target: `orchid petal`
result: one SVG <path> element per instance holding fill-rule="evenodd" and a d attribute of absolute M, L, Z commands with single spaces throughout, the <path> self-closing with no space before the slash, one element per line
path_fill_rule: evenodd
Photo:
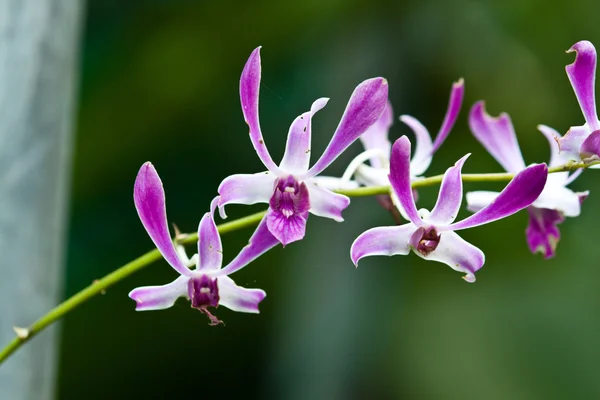
<path fill-rule="evenodd" d="M 145 311 L 167 309 L 174 305 L 175 301 L 179 298 L 187 295 L 187 285 L 189 280 L 189 276 L 180 276 L 175 280 L 168 284 L 160 286 L 151 286 L 141 287 L 134 289 L 129 293 L 129 297 L 135 301 L 136 301 L 136 311 Z"/>
<path fill-rule="evenodd" d="M 217 202 L 219 201 L 219 197 L 216 197 L 211 203 L 210 211 L 203 216 L 199 224 L 198 233 L 198 253 L 199 257 L 198 268 L 200 270 L 212 270 L 221 268 L 223 257 L 221 239 L 213 217 Z"/>
<path fill-rule="evenodd" d="M 266 297 L 266 293 L 260 289 L 249 289 L 238 286 L 229 276 L 221 276 L 217 279 L 219 290 L 219 305 L 226 307 L 233 311 L 259 314 L 258 304 Z"/>
<path fill-rule="evenodd" d="M 280 165 L 280 169 L 293 174 L 306 172 L 309 168 L 311 145 L 311 120 L 315 113 L 323 108 L 327 103 L 329 99 L 325 98 L 320 98 L 313 103 L 309 112 L 304 113 L 295 119 L 291 126 L 288 134 L 286 147 L 284 155 Z"/>
<path fill-rule="evenodd" d="M 329 176 L 316 176 L 310 180 L 317 183 L 317 185 L 330 190 L 349 189 L 354 189 L 359 187 L 359 182 L 352 180 L 347 180 L 340 178 Z"/>
<path fill-rule="evenodd" d="M 266 214 L 268 230 L 285 246 L 290 243 L 300 240 L 304 237 L 306 228 L 307 217 L 302 215 L 296 214 L 289 216 L 285 216 L 283 213 L 274 211 L 270 208 Z"/>
<path fill-rule="evenodd" d="M 146 162 L 139 170 L 134 186 L 134 203 L 141 221 L 148 234 L 160 252 L 168 263 L 180 274 L 189 276 L 191 273 L 180 258 L 170 236 L 167 219 L 165 201 L 165 195 L 162 183 L 158 174 L 154 167 L 150 162 Z"/>
<path fill-rule="evenodd" d="M 467 274 L 462 278 L 471 283 L 475 282 L 475 272 L 479 270 L 483 265 L 485 261 L 485 255 L 481 250 L 463 239 L 457 233 L 450 231 L 442 232 L 436 249 L 427 255 L 424 255 L 417 251 L 413 252 L 424 259 L 443 263 L 455 270 Z"/>
<path fill-rule="evenodd" d="M 467 154 L 462 158 L 452 167 L 448 168 L 444 175 L 439 192 L 437 201 L 432 211 L 427 219 L 437 225 L 446 225 L 451 223 L 455 220 L 461 205 L 463 193 L 463 189 L 461 173 L 462 168 L 466 160 L 471 154 Z"/>
<path fill-rule="evenodd" d="M 588 41 L 580 41 L 573 45 L 566 53 L 576 52 L 576 57 L 574 62 L 565 67 L 567 74 L 575 93 L 585 119 L 591 130 L 596 130 L 600 129 L 600 124 L 596 113 L 595 94 L 596 51 L 592 43 Z"/>
<path fill-rule="evenodd" d="M 559 211 L 568 217 L 574 217 L 579 216 L 581 209 L 581 205 L 578 194 L 567 188 L 561 185 L 555 185 L 546 184 L 545 188 L 537 199 L 532 204 L 533 207 L 550 209 Z"/>
<path fill-rule="evenodd" d="M 465 219 L 461 221 L 448 226 L 446 230 L 455 230 L 464 229 L 485 224 L 508 216 L 513 214 L 528 206 L 536 200 L 544 188 L 549 170 L 545 164 L 535 164 L 518 173 L 494 200 L 491 204 Z"/>
<path fill-rule="evenodd" d="M 387 169 L 379 168 L 374 168 L 368 165 L 362 164 L 357 169 L 355 173 L 355 177 L 356 181 L 365 186 L 386 186 L 390 185 L 388 176 L 389 172 Z"/>
<path fill-rule="evenodd" d="M 485 110 L 485 106 L 483 101 L 478 101 L 471 109 L 469 116 L 469 125 L 473 134 L 476 138 L 486 149 L 502 166 L 506 171 L 515 173 L 525 169 L 525 164 L 519 147 L 511 120 L 508 114 L 502 113 L 497 117 L 491 117 Z"/>
<path fill-rule="evenodd" d="M 410 164 L 411 144 L 406 136 L 402 136 L 393 144 L 390 165 L 390 169 L 389 180 L 392 187 L 399 200 L 399 205 L 402 209 L 410 221 L 420 227 L 423 223 L 420 218 L 416 207 L 411 186 L 410 171 Z"/>
<path fill-rule="evenodd" d="M 242 268 L 250 263 L 260 256 L 280 243 L 280 242 L 269 230 L 267 226 L 267 219 L 265 215 L 261 221 L 249 241 L 249 242 L 231 262 L 221 270 L 220 270 L 218 275 L 221 276 L 228 275 Z"/>
<path fill-rule="evenodd" d="M 382 114 L 387 104 L 388 90 L 388 82 L 383 78 L 374 78 L 365 81 L 358 85 L 354 91 L 347 105 L 341 120 L 331 140 L 323 154 L 313 167 L 307 172 L 306 176 L 311 177 L 316 176 L 335 160 L 340 154 L 362 134 L 377 121 Z"/>
<path fill-rule="evenodd" d="M 492 191 L 475 191 L 466 193 L 467 209 L 472 212 L 476 212 L 486 207 L 493 202 L 500 193 Z"/>
<path fill-rule="evenodd" d="M 451 131 L 457 119 L 461 109 L 464 96 L 464 81 L 461 77 L 457 82 L 453 83 L 448 106 L 442 125 L 433 144 L 432 153 L 435 153 L 443 143 Z"/>
<path fill-rule="evenodd" d="M 557 131 L 550 127 L 543 125 L 538 125 L 538 129 L 542 133 L 549 143 L 551 153 L 548 165 L 550 167 L 554 167 L 566 163 L 569 159 L 565 152 L 561 152 L 557 141 L 562 137 Z M 547 186 L 550 184 L 562 185 L 566 185 L 569 178 L 569 172 L 561 172 L 548 175 Z"/>
<path fill-rule="evenodd" d="M 260 159 L 268 170 L 275 173 L 279 170 L 272 159 L 265 145 L 260 126 L 258 106 L 259 102 L 259 92 L 261 77 L 261 68 L 260 47 L 257 47 L 251 54 L 243 69 L 240 81 L 240 95 L 242 110 L 245 121 L 248 125 L 250 130 L 250 139 Z"/>
<path fill-rule="evenodd" d="M 400 226 L 378 227 L 367 230 L 356 238 L 351 247 L 351 258 L 356 267 L 361 258 L 369 256 L 382 255 L 390 256 L 398 254 L 402 255 L 406 255 L 410 253 L 409 241 L 411 236 L 417 228 L 414 224 L 409 223 Z"/>
<path fill-rule="evenodd" d="M 227 218 L 224 207 L 228 204 L 243 204 L 248 205 L 258 203 L 268 203 L 273 193 L 273 188 L 276 177 L 268 171 L 254 174 L 238 174 L 232 175 L 224 179 L 220 185 L 218 191 L 220 198 L 218 205 L 221 218 Z"/>
<path fill-rule="evenodd" d="M 310 208 L 309 212 L 318 216 L 332 219 L 338 222 L 343 222 L 342 211 L 350 205 L 350 200 L 347 196 L 335 193 L 325 188 L 318 186 L 315 181 L 306 185 L 309 191 L 310 203 Z"/>
<path fill-rule="evenodd" d="M 531 252 L 535 253 L 539 252 L 543 254 L 546 259 L 553 257 L 555 254 L 556 247 L 560 238 L 560 232 L 557 225 L 563 222 L 565 218 L 559 211 L 549 209 L 533 207 L 527 207 L 529 215 L 529 223 L 526 232 L 527 242 Z"/>
<path fill-rule="evenodd" d="M 407 115 L 401 115 L 400 120 L 410 127 L 414 132 L 416 140 L 416 144 L 415 153 L 410 163 L 411 175 L 414 176 L 421 176 L 429 167 L 432 160 L 432 153 L 433 147 L 431 137 L 427 129 L 416 119 Z"/>
<path fill-rule="evenodd" d="M 378 149 L 389 156 L 391 149 L 391 143 L 388 138 L 388 133 L 393 121 L 393 110 L 390 102 L 388 100 L 384 111 L 377 121 L 360 136 L 361 141 L 366 150 Z M 381 159 L 378 157 L 371 157 L 370 160 L 371 166 L 378 168 L 382 167 Z"/>
<path fill-rule="evenodd" d="M 580 156 L 583 161 L 587 162 L 596 161 L 600 159 L 600 129 L 591 133 L 582 143 L 580 150 Z"/>
<path fill-rule="evenodd" d="M 589 135 L 590 131 L 586 126 L 579 126 L 577 127 L 571 127 L 563 137 L 558 139 L 557 140 L 559 146 L 559 150 L 562 156 L 570 160 L 581 161 L 580 150 L 581 146 L 583 142 Z"/>

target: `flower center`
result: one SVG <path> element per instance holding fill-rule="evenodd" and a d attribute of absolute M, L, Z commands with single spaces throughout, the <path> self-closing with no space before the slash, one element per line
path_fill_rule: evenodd
<path fill-rule="evenodd" d="M 213 279 L 206 275 L 201 275 L 199 276 L 190 278 L 188 282 L 188 296 L 191 302 L 191 306 L 197 309 L 207 316 L 210 320 L 210 325 L 217 325 L 223 322 L 217 318 L 208 311 L 207 307 L 217 307 L 219 302 L 219 293 L 217 279 Z"/>
<path fill-rule="evenodd" d="M 441 237 L 436 231 L 435 227 L 431 227 L 427 228 L 420 228 L 414 234 L 418 236 L 414 238 L 418 240 L 415 247 L 417 251 L 426 256 L 435 250 L 439 244 Z"/>
<path fill-rule="evenodd" d="M 275 182 L 274 192 L 269 202 L 271 209 L 281 213 L 284 217 L 289 218 L 295 215 L 302 215 L 307 213 L 310 207 L 309 194 L 305 182 L 299 182 L 290 174 L 287 178 L 278 178 Z"/>

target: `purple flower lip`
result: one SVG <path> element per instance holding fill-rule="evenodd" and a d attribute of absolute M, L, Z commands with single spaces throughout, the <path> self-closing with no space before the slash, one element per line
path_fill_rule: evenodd
<path fill-rule="evenodd" d="M 416 249 L 420 253 L 424 256 L 427 256 L 437 248 L 440 242 L 441 238 L 435 227 L 423 228 L 425 227 L 419 227 L 415 232 L 411 238 L 411 243 L 412 247 Z"/>
<path fill-rule="evenodd" d="M 265 144 L 260 125 L 258 107 L 261 76 L 260 46 L 252 52 L 243 69 L 240 81 L 240 97 L 244 118 L 250 129 L 250 138 L 257 155 L 268 171 L 252 175 L 240 174 L 227 177 L 219 187 L 219 210 L 221 217 L 226 218 L 224 207 L 228 204 L 245 204 L 268 203 L 270 207 L 265 218 L 267 228 L 271 235 L 284 245 L 304 238 L 308 213 L 338 221 L 343 221 L 341 213 L 349 204 L 349 198 L 333 192 L 324 183 L 332 179 L 341 182 L 335 178 L 317 176 L 326 168 L 349 146 L 372 125 L 377 121 L 385 109 L 388 93 L 388 84 L 384 78 L 368 79 L 357 86 L 351 96 L 337 128 L 324 152 L 314 165 L 310 168 L 312 124 L 312 117 L 326 105 L 329 99 L 325 98 L 317 99 L 312 105 L 310 110 L 297 117 L 292 123 L 289 130 L 284 155 L 280 164 L 276 166 Z"/>
<path fill-rule="evenodd" d="M 212 307 L 217 307 L 219 300 L 219 292 L 217 283 L 217 279 L 213 279 L 204 274 L 198 277 L 192 277 L 188 282 L 188 297 L 190 300 L 193 308 Z"/>

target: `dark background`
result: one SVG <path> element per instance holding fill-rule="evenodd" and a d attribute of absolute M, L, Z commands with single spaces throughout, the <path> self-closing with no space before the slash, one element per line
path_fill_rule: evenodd
<path fill-rule="evenodd" d="M 165 183 L 169 219 L 185 231 L 194 231 L 222 179 L 233 173 L 254 173 L 263 169 L 249 142 L 239 104 L 238 79 L 252 49 L 262 44 L 263 77 L 259 107 L 264 136 L 275 161 L 282 157 L 288 125 L 318 97 L 331 97 L 329 105 L 314 119 L 313 153 L 317 155 L 326 147 L 354 87 L 367 77 L 387 77 L 395 115 L 411 114 L 435 134 L 441 124 L 452 82 L 464 76 L 466 87 L 464 108 L 454 130 L 427 173 L 438 174 L 467 152 L 473 152 L 464 172 L 498 172 L 502 170 L 469 133 L 466 114 L 473 102 L 484 98 L 492 115 L 504 111 L 511 114 L 527 164 L 548 160 L 548 144 L 535 126 L 542 122 L 562 132 L 584 121 L 563 68 L 574 59 L 563 52 L 581 38 L 600 44 L 600 7 L 594 1 L 377 1 L 306 0 L 302 2 L 237 1 L 143 1 L 90 0 L 84 27 L 65 296 L 72 294 L 153 247 L 133 208 L 132 187 L 138 169 L 147 159 L 153 162 Z M 177 274 L 162 260 L 120 283 L 65 318 L 62 329 L 58 394 L 59 399 L 205 398 L 340 399 L 385 398 L 452 399 L 536 399 L 599 398 L 600 314 L 597 228 L 600 215 L 594 172 L 587 172 L 571 186 L 578 190 L 592 189 L 581 217 L 564 222 L 557 256 L 551 260 L 529 254 L 524 237 L 526 213 L 460 234 L 486 252 L 487 262 L 471 286 L 448 267 L 413 256 L 366 259 L 356 270 L 349 259 L 349 247 L 356 236 L 369 227 L 393 223 L 373 198 L 355 199 L 345 213 L 345 225 L 312 216 L 305 241 L 274 250 L 232 277 L 239 285 L 264 289 L 268 294 L 259 315 L 239 314 L 220 307 L 217 313 L 227 326 L 209 327 L 206 318 L 183 301 L 166 311 L 136 313 L 127 293 L 137 286 L 169 283 Z M 248 229 L 223 236 L 226 261 L 234 257 L 253 231 Z M 356 143 L 326 173 L 337 176 L 361 149 Z M 421 207 L 432 207 L 438 188 L 421 189 Z M 230 219 L 262 208 L 231 206 Z M 411 132 L 397 121 L 390 132 L 392 139 Z M 467 189 L 497 189 L 502 186 L 468 184 Z"/>

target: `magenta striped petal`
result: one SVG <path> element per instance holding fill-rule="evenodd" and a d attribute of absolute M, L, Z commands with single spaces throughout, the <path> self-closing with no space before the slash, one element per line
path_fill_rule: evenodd
<path fill-rule="evenodd" d="M 380 227 L 373 228 L 366 231 L 356 238 L 350 249 L 352 262 L 357 266 L 360 259 L 368 256 L 383 255 L 387 256 L 398 255 L 406 255 L 410 252 L 409 241 L 412 235 L 417 228 L 414 224 L 409 223 L 400 226 Z"/>
<path fill-rule="evenodd" d="M 411 144 L 409 140 L 406 136 L 402 136 L 393 144 L 390 165 L 390 169 L 389 180 L 392 187 L 399 200 L 401 206 L 409 220 L 417 226 L 422 226 L 422 221 L 418 214 L 413 195 L 413 191 L 411 187 L 410 170 L 410 164 Z"/>
<path fill-rule="evenodd" d="M 249 289 L 238 286 L 232 279 L 227 276 L 221 276 L 217 279 L 219 290 L 219 305 L 226 307 L 233 311 L 251 313 L 259 313 L 259 303 L 266 297 L 266 293 L 260 289 Z"/>
<path fill-rule="evenodd" d="M 467 154 L 462 158 L 452 167 L 448 168 L 444 175 L 436 203 L 428 219 L 430 221 L 436 225 L 446 225 L 452 223 L 455 219 L 462 203 L 463 189 L 461 173 L 462 168 L 466 160 L 471 154 Z"/>
<path fill-rule="evenodd" d="M 445 227 L 444 230 L 459 230 L 481 225 L 509 216 L 532 204 L 539 196 L 544 188 L 548 174 L 548 167 L 544 164 L 535 164 L 518 173 L 497 197 L 486 207 L 467 218 L 461 221 Z"/>
<path fill-rule="evenodd" d="M 167 262 L 180 274 L 188 276 L 192 274 L 179 257 L 169 233 L 166 211 L 165 200 L 165 194 L 161 180 L 154 167 L 150 162 L 146 162 L 139 170 L 134 186 L 134 203 L 139 216 L 142 223 L 152 240 Z"/>
<path fill-rule="evenodd" d="M 273 161 L 266 147 L 260 127 L 258 106 L 259 102 L 259 93 L 261 77 L 261 68 L 260 47 L 257 47 L 251 54 L 243 69 L 240 81 L 240 95 L 242 110 L 244 118 L 250 129 L 250 138 L 255 149 L 260 159 L 268 170 L 277 173 L 278 169 Z"/>
<path fill-rule="evenodd" d="M 214 213 L 219 197 L 216 197 L 211 203 L 210 211 L 203 216 L 200 222 L 198 230 L 198 238 L 199 270 L 212 270 L 221 268 L 223 254 L 221 240 L 214 219 Z"/>
<path fill-rule="evenodd" d="M 135 301 L 136 301 L 136 311 L 142 311 L 159 310 L 169 308 L 174 305 L 175 301 L 180 297 L 186 296 L 189 277 L 185 276 L 179 276 L 176 280 L 166 285 L 158 286 L 149 286 L 136 288 L 129 293 L 129 297 Z"/>
<path fill-rule="evenodd" d="M 281 242 L 269 231 L 265 215 L 261 221 L 249 241 L 249 242 L 233 260 L 219 272 L 219 276 L 229 275 L 247 265 L 266 252 Z"/>
<path fill-rule="evenodd" d="M 525 165 L 516 137 L 512 123 L 508 114 L 504 113 L 500 114 L 497 118 L 491 117 L 485 110 L 485 106 L 483 101 L 476 102 L 470 111 L 469 120 L 469 125 L 473 134 L 476 138 L 486 149 L 502 166 L 506 171 L 515 173 L 524 169 Z"/>
<path fill-rule="evenodd" d="M 464 96 L 464 80 L 461 78 L 452 85 L 448 107 L 441 127 L 433 144 L 432 153 L 436 152 L 443 143 L 451 131 L 457 119 L 461 109 Z"/>
<path fill-rule="evenodd" d="M 576 52 L 576 57 L 574 62 L 565 67 L 569 79 L 571 83 L 584 116 L 591 131 L 600 129 L 600 125 L 597 116 L 595 100 L 595 79 L 597 56 L 593 44 L 588 41 L 580 41 L 573 45 L 567 52 Z"/>
<path fill-rule="evenodd" d="M 311 120 L 315 113 L 323 108 L 327 103 L 329 99 L 325 98 L 320 98 L 313 103 L 310 111 L 304 113 L 295 119 L 291 126 L 288 134 L 285 152 L 279 167 L 284 171 L 294 174 L 300 173 L 304 173 L 308 170 L 310 158 L 311 146 Z"/>
<path fill-rule="evenodd" d="M 385 110 L 379 119 L 359 137 L 366 150 L 378 149 L 382 151 L 384 154 L 389 155 L 391 150 L 391 142 L 389 141 L 388 134 L 390 128 L 393 122 L 393 110 L 390 102 L 388 100 Z M 381 159 L 378 157 L 374 157 L 370 158 L 371 166 L 378 168 L 382 167 Z"/>
<path fill-rule="evenodd" d="M 365 81 L 358 85 L 354 91 L 351 97 L 340 122 L 331 140 L 323 154 L 313 167 L 307 172 L 306 177 L 311 177 L 315 176 L 321 172 L 328 166 L 351 144 L 362 134 L 377 121 L 382 114 L 387 104 L 388 92 L 388 82 L 383 78 L 374 78 Z"/>

